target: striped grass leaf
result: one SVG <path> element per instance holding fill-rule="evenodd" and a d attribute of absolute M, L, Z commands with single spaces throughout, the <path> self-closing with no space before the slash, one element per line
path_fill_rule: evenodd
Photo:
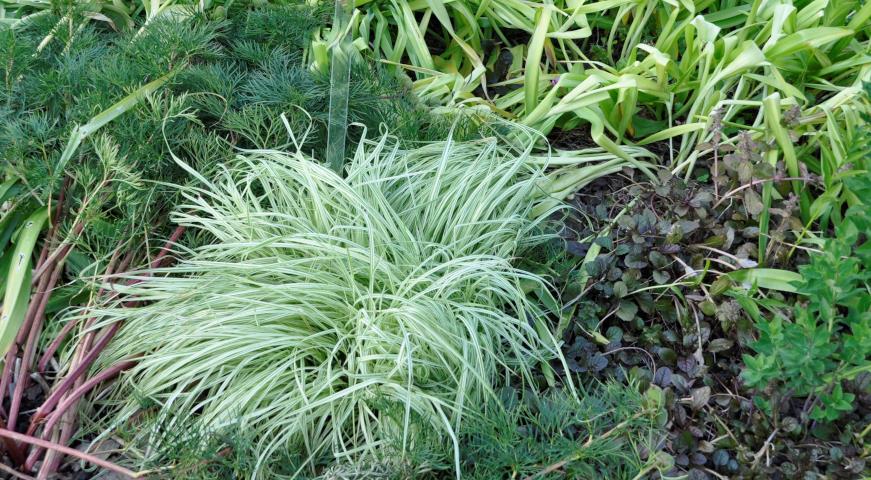
<path fill-rule="evenodd" d="M 100 325 L 125 322 L 101 361 L 106 366 L 124 358 L 141 358 L 104 405 L 113 409 L 122 423 L 140 408 L 134 398 L 149 398 L 166 415 L 163 427 L 178 428 L 194 418 L 214 432 L 237 425 L 253 434 L 257 478 L 298 474 L 325 459 L 347 461 L 407 454 L 410 416 L 420 417 L 432 432 L 451 444 L 458 463 L 457 429 L 510 373 L 533 383 L 531 367 L 559 357 L 557 341 L 543 323 L 540 307 L 525 297 L 523 284 L 545 285 L 543 280 L 510 264 L 521 248 L 544 238 L 534 232 L 544 217 L 531 214 L 540 195 L 543 167 L 530 156 L 530 138 L 522 148 L 491 139 L 465 143 L 441 142 L 405 151 L 386 138 L 362 143 L 343 178 L 305 155 L 265 151 L 246 152 L 214 178 L 182 189 L 186 201 L 173 216 L 176 221 L 212 240 L 172 267 L 138 272 L 129 277 L 142 282 L 117 287 L 123 296 L 83 315 L 97 315 Z M 291 466 L 281 452 L 301 452 L 301 460 Z M 142 441 L 155 441 L 154 431 L 142 430 Z"/>

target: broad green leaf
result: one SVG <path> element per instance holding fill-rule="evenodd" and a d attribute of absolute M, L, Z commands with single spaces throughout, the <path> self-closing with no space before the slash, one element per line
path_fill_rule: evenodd
<path fill-rule="evenodd" d="M 529 48 L 526 59 L 525 70 L 526 77 L 524 82 L 525 98 L 524 108 L 526 112 L 531 112 L 535 109 L 535 105 L 538 98 L 539 84 L 539 80 L 541 73 L 541 67 L 540 65 L 547 33 L 551 18 L 552 7 L 546 6 L 536 12 L 537 19 L 535 29 L 530 40 Z"/>
<path fill-rule="evenodd" d="M 27 219 L 18 234 L 12 254 L 8 260 L 9 264 L 4 281 L 6 285 L 2 309 L 0 313 L 0 355 L 4 355 L 14 340 L 24 319 L 30 294 L 31 282 L 31 257 L 38 237 L 48 217 L 48 208 L 40 208 Z"/>
<path fill-rule="evenodd" d="M 703 130 L 706 126 L 706 122 L 695 122 L 697 123 L 692 123 L 675 126 L 655 133 L 637 142 L 637 145 L 646 145 L 677 136 Z"/>
<path fill-rule="evenodd" d="M 795 294 L 797 290 L 795 284 L 802 281 L 802 277 L 799 273 L 787 270 L 766 268 L 754 268 L 738 270 L 725 274 L 734 281 L 745 284 L 749 286 L 756 285 L 761 288 L 771 289 Z"/>
<path fill-rule="evenodd" d="M 0 184 L 0 206 L 13 195 L 14 195 L 15 191 L 14 187 L 17 183 L 17 179 L 12 179 Z"/>
<path fill-rule="evenodd" d="M 765 51 L 766 57 L 772 61 L 776 61 L 780 58 L 793 54 L 802 50 L 818 48 L 825 45 L 854 34 L 855 32 L 850 29 L 834 27 L 819 27 L 805 30 L 791 34 L 783 38 Z"/>

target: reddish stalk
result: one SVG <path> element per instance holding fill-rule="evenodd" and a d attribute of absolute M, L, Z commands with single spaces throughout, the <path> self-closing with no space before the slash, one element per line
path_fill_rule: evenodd
<path fill-rule="evenodd" d="M 26 339 L 36 310 L 40 302 L 31 300 L 24 321 L 17 334 L 15 340 L 7 353 L 0 381 L 0 400 L 5 399 L 14 373 L 13 371 L 20 350 L 20 346 Z M 10 409 L 6 416 L 7 424 L 14 421 L 11 419 L 17 416 L 17 409 Z M 49 278 L 45 278 L 37 288 L 37 292 L 46 288 L 48 284 Z M 48 244 L 43 248 L 48 249 Z"/>
<path fill-rule="evenodd" d="M 34 273 L 32 281 L 34 284 L 41 279 L 49 268 L 49 263 L 55 261 L 61 264 L 74 246 L 72 240 L 62 242 L 51 254 L 48 258 Z M 71 235 L 73 239 L 79 236 L 83 230 L 84 226 L 83 222 L 79 221 L 74 226 Z"/>
<path fill-rule="evenodd" d="M 123 371 L 128 369 L 135 365 L 136 361 L 123 361 L 101 372 L 85 382 L 80 386 L 71 392 L 57 407 L 45 423 L 43 437 L 46 437 L 47 432 L 51 432 L 58 422 L 67 412 L 72 410 L 80 398 L 100 384 L 117 376 Z M 25 470 L 30 471 L 33 467 L 41 453 L 41 449 L 35 449 L 28 458 L 25 464 Z M 37 425 L 32 423 L 27 433 L 29 435 L 33 435 Z"/>
<path fill-rule="evenodd" d="M 62 380 L 58 387 L 54 390 L 31 418 L 28 434 L 32 434 L 38 425 L 54 406 L 53 403 L 64 397 L 69 389 L 80 384 L 79 377 L 86 372 L 87 368 L 96 357 L 95 351 L 85 357 L 85 355 L 90 349 L 95 332 L 88 332 L 76 348 L 76 351 L 72 360 L 69 374 Z M 60 340 L 56 339 L 43 357 L 43 361 L 47 364 L 65 334 L 59 335 Z M 120 245 L 111 258 L 106 272 L 111 275 L 116 269 L 116 264 L 120 250 Z M 134 252 L 129 252 L 117 267 L 119 271 L 130 263 Z M 104 347 L 114 333 L 111 327 L 100 342 Z M 88 319 L 85 325 L 85 329 L 90 328 L 95 320 L 93 317 Z M 106 291 L 102 288 L 98 291 L 97 296 L 101 296 Z M 90 359 L 86 365 L 82 365 L 83 357 Z M 69 324 L 71 329 L 74 322 Z"/>
<path fill-rule="evenodd" d="M 46 370 L 48 364 L 63 341 L 73 328 L 78 324 L 78 320 L 73 320 L 64 325 L 59 333 L 49 345 L 38 363 L 38 370 L 42 375 Z M 120 245 L 112 255 L 106 269 L 106 275 L 111 275 L 115 270 L 115 265 L 118 259 L 120 252 Z M 104 288 L 101 287 L 96 295 L 98 299 L 104 292 Z M 132 255 L 127 255 L 128 259 Z"/>
<path fill-rule="evenodd" d="M 135 252 L 131 251 L 123 258 L 117 269 L 116 269 L 110 274 L 107 272 L 106 276 L 109 277 L 114 274 L 122 274 L 127 271 L 128 268 L 131 263 Z"/>
<path fill-rule="evenodd" d="M 186 229 L 186 227 L 182 225 L 176 226 L 176 228 L 155 257 L 150 264 L 151 269 L 159 267 L 163 259 L 171 250 L 172 245 L 176 243 L 184 233 Z"/>
<path fill-rule="evenodd" d="M 62 417 L 65 421 L 62 425 L 60 431 L 53 429 L 45 428 L 41 436 L 45 440 L 49 440 L 63 445 L 67 445 L 71 436 L 72 431 L 70 423 L 74 420 L 69 414 Z M 43 477 L 47 476 L 48 472 L 56 470 L 59 463 L 58 453 L 48 450 L 38 472 L 38 477 Z M 42 449 L 34 446 L 34 450 L 22 466 L 28 471 L 32 471 L 34 463 L 41 455 Z M 81 359 L 82 353 L 81 349 L 77 348 L 71 360 L 71 367 L 75 367 Z M 31 436 L 37 425 L 31 421 L 27 434 Z M 78 379 L 72 388 L 74 390 L 81 386 L 82 380 Z M 68 394 L 65 394 L 61 400 L 63 402 L 67 398 Z"/>
<path fill-rule="evenodd" d="M 41 294 L 49 288 L 50 277 L 44 277 L 39 283 L 33 291 L 23 323 L 16 335 L 15 344 L 22 345 L 27 338 L 32 324 L 34 320 L 34 315 L 41 301 Z"/>
<path fill-rule="evenodd" d="M 13 367 L 18 351 L 18 344 L 14 342 L 5 356 L 4 365 L 2 372 L 2 377 L 0 377 L 0 400 L 5 399 L 11 378 Z M 4 416 L 8 418 L 8 414 L 4 411 Z"/>
<path fill-rule="evenodd" d="M 35 357 L 38 338 L 41 331 L 45 311 L 51 291 L 56 284 L 63 269 L 63 264 L 58 262 L 47 282 L 47 288 L 43 291 L 37 292 L 31 300 L 32 304 L 38 304 L 34 312 L 29 333 L 18 371 L 18 377 L 11 401 L 6 427 L 10 430 L 15 430 L 18 414 L 25 389 L 30 378 L 30 367 Z"/>
<path fill-rule="evenodd" d="M 84 326 L 85 335 L 82 341 L 77 346 L 77 358 L 80 358 L 85 352 L 90 351 L 96 332 L 90 330 L 96 320 L 96 317 L 89 317 Z M 119 272 L 124 272 L 131 262 L 135 252 L 131 251 L 124 257 L 116 269 L 113 269 L 112 274 Z M 113 291 L 110 299 L 118 295 L 118 292 Z M 102 293 L 105 290 L 101 289 L 98 295 Z"/>
<path fill-rule="evenodd" d="M 70 177 L 65 177 L 61 190 L 59 191 L 57 203 L 55 207 L 54 215 L 51 218 L 51 226 L 47 238 L 55 238 L 58 227 L 59 229 L 61 215 L 63 214 L 63 207 L 65 200 L 65 194 L 71 182 Z M 40 256 L 36 264 L 37 268 L 41 267 L 44 263 L 48 255 L 48 248 L 43 248 L 40 254 Z"/>
<path fill-rule="evenodd" d="M 24 449 L 13 440 L 8 438 L 3 437 L 3 442 L 6 452 L 9 456 L 14 464 L 21 465 L 25 462 L 26 458 Z M 7 354 L 3 371 L 2 386 L 2 394 L 0 398 L 5 398 L 5 394 L 11 375 L 11 365 L 15 360 L 17 352 L 17 345 L 13 344 L 11 349 Z M 4 412 L 7 419 L 9 418 L 8 413 Z"/>
<path fill-rule="evenodd" d="M 82 376 L 105 348 L 120 328 L 121 323 L 115 323 L 105 329 L 105 333 L 92 349 L 91 346 L 95 333 L 89 332 L 79 345 L 73 360 L 71 370 L 33 415 L 28 433 L 33 433 L 44 418 L 51 414 L 43 430 L 43 437 L 49 437 L 60 420 L 65 419 L 59 440 L 63 444 L 71 437 L 75 415 L 74 408 L 81 397 L 100 383 L 117 375 L 122 371 L 135 365 L 134 361 L 123 362 L 104 371 L 82 384 Z M 158 268 L 171 250 L 172 245 L 179 240 L 186 230 L 185 226 L 178 226 L 173 232 L 160 251 L 150 263 L 150 268 Z M 46 457 L 40 470 L 38 478 L 45 478 L 56 470 L 61 457 L 50 452 Z M 63 338 L 72 327 L 68 330 L 52 343 L 50 350 L 40 363 L 44 367 L 56 350 Z M 38 448 L 26 460 L 26 467 L 30 470 L 42 454 Z M 133 252 L 129 252 L 116 271 L 124 271 L 133 258 Z M 89 318 L 84 328 L 89 328 L 96 319 Z M 140 282 L 134 279 L 130 285 Z M 103 293 L 102 288 L 98 295 Z"/>
<path fill-rule="evenodd" d="M 47 246 L 46 246 L 41 249 L 39 260 L 38 258 L 36 265 L 35 263 L 36 268 L 40 268 L 44 264 L 46 259 L 48 255 L 48 250 Z"/>
<path fill-rule="evenodd" d="M 37 370 L 40 374 L 44 374 L 47 369 L 48 364 L 51 360 L 63 341 L 73 328 L 78 324 L 78 320 L 73 320 L 66 323 L 62 328 L 58 334 L 47 347 L 44 353 L 41 357 L 37 365 Z"/>
<path fill-rule="evenodd" d="M 18 442 L 29 444 L 52 450 L 81 459 L 96 466 L 124 475 L 130 478 L 139 478 L 143 476 L 143 473 L 138 473 L 90 454 L 55 443 L 41 439 L 0 428 L 0 437 L 9 438 Z"/>
<path fill-rule="evenodd" d="M 63 457 L 63 454 L 55 451 L 49 450 L 37 474 L 37 480 L 47 480 L 49 476 L 57 470 Z M 74 417 L 72 412 L 68 412 L 66 420 L 61 429 L 59 436 L 54 442 L 63 445 L 67 445 L 72 437 Z"/>
<path fill-rule="evenodd" d="M 75 417 L 74 412 L 67 412 L 62 415 L 63 422 L 59 433 L 52 428 L 44 429 L 42 437 L 47 440 L 50 439 L 55 442 L 64 445 L 68 444 L 73 432 Z M 38 472 L 38 478 L 47 478 L 48 474 L 55 471 L 58 467 L 60 462 L 61 456 L 56 452 L 49 450 Z M 77 348 L 71 361 L 71 368 L 79 364 L 84 353 L 83 348 Z M 83 382 L 82 377 L 73 384 L 73 391 L 77 390 Z M 61 402 L 65 401 L 69 394 L 68 392 L 61 398 Z M 25 465 L 31 460 L 29 458 Z M 39 457 L 39 452 L 35 454 Z"/>
<path fill-rule="evenodd" d="M 67 445 L 71 439 L 75 426 L 75 411 L 67 411 L 61 414 L 62 422 L 61 427 L 59 432 L 55 431 L 53 427 L 45 430 L 42 435 L 48 440 L 49 436 L 55 441 L 63 445 Z M 37 479 L 47 480 L 48 475 L 56 471 L 62 458 L 62 454 L 49 450 L 47 452 L 37 475 Z M 77 351 L 73 361 L 73 366 L 81 359 L 82 351 Z M 73 389 L 74 391 L 81 387 L 84 378 L 80 378 L 75 383 Z M 61 401 L 65 401 L 69 394 L 66 394 Z"/>
<path fill-rule="evenodd" d="M 9 383 L 11 378 L 12 366 L 15 362 L 18 350 L 18 345 L 13 343 L 6 355 L 2 376 L 2 380 L 0 380 L 0 399 L 5 398 Z M 19 465 L 23 464 L 25 460 L 25 453 L 24 449 L 11 439 L 3 437 L 3 442 L 6 451 L 12 460 L 14 464 Z M 9 418 L 8 412 L 3 412 L 5 419 Z"/>
<path fill-rule="evenodd" d="M 66 393 L 70 390 L 77 379 L 83 375 L 113 337 L 120 327 L 122 323 L 118 322 L 106 328 L 106 332 L 100 339 L 91 351 L 84 356 L 81 362 L 72 369 L 69 374 L 65 376 L 58 386 L 47 398 L 42 405 L 38 408 L 33 417 L 32 422 L 39 422 L 46 417 Z"/>

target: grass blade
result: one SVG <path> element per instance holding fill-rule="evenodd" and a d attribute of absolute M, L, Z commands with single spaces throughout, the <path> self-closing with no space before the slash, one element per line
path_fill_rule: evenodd
<path fill-rule="evenodd" d="M 133 108 L 148 95 L 150 95 L 169 81 L 173 74 L 171 73 L 150 82 L 131 93 L 104 111 L 95 116 L 85 124 L 74 128 L 58 162 L 55 172 L 62 172 L 66 165 L 80 145 L 82 141 L 102 127 Z"/>
<path fill-rule="evenodd" d="M 797 291 L 795 284 L 802 281 L 802 277 L 799 273 L 787 270 L 767 268 L 753 268 L 738 270 L 726 274 L 727 277 L 748 287 L 757 286 L 761 288 L 776 290 L 789 293 L 796 293 Z"/>

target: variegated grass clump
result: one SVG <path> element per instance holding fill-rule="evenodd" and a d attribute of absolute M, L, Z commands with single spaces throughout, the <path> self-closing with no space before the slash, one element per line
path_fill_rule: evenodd
<path fill-rule="evenodd" d="M 445 141 L 405 152 L 386 136 L 378 142 L 362 142 L 344 177 L 299 152 L 248 151 L 211 181 L 191 170 L 201 185 L 182 188 L 186 203 L 178 207 L 174 220 L 212 238 L 171 267 L 137 273 L 114 303 L 89 312 L 102 324 L 124 322 L 103 358 L 101 368 L 123 359 L 139 358 L 137 365 L 123 376 L 107 404 L 118 411 L 118 423 L 135 416 L 143 396 L 156 404 L 170 426 L 195 420 L 212 432 L 235 426 L 253 436 L 257 455 L 254 477 L 295 476 L 321 462 L 352 461 L 409 451 L 415 416 L 453 446 L 455 466 L 460 468 L 456 433 L 465 415 L 471 415 L 509 375 L 532 381 L 531 366 L 558 356 L 557 342 L 541 324 L 540 309 L 526 298 L 523 286 L 542 284 L 544 280 L 511 265 L 520 248 L 541 238 L 536 229 L 549 212 L 530 218 L 544 176 L 527 149 L 493 139 L 462 143 Z M 296 456 L 302 459 L 291 468 L 285 459 Z"/>

